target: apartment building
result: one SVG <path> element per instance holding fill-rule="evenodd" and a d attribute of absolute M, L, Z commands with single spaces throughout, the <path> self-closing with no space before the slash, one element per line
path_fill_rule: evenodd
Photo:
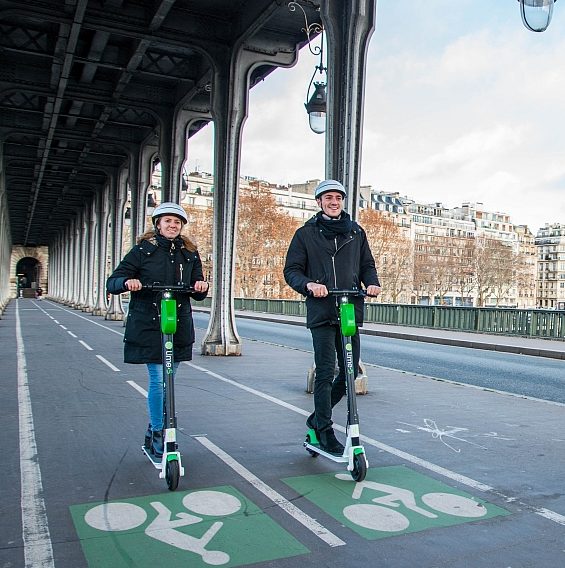
<path fill-rule="evenodd" d="M 565 225 L 546 225 L 535 238 L 527 226 L 513 224 L 509 214 L 487 211 L 481 202 L 465 202 L 459 207 L 449 208 L 440 203 L 423 204 L 394 192 L 373 191 L 371 186 L 362 186 L 360 193 L 360 206 L 378 210 L 393 220 L 403 236 L 413 243 L 413 293 L 408 300 L 414 303 L 465 306 L 473 305 L 565 309 Z M 240 189 L 267 188 L 279 206 L 292 217 L 304 222 L 318 211 L 313 192 L 320 180 L 312 179 L 300 184 L 279 185 L 244 175 L 240 180 Z M 191 172 L 183 177 L 181 202 L 185 205 L 207 208 L 213 207 L 214 179 L 212 174 L 204 172 Z M 477 280 L 477 248 L 481 248 L 481 243 L 499 244 L 498 249 L 484 250 L 484 259 L 491 258 L 496 266 L 497 256 L 505 258 L 513 277 L 506 276 L 506 283 L 492 284 L 480 293 L 480 284 Z M 159 190 L 159 176 L 157 171 L 152 188 Z M 158 200 L 159 191 L 155 191 L 149 198 Z M 481 269 L 486 270 L 483 259 Z M 502 273 L 500 265 L 496 269 Z"/>
<path fill-rule="evenodd" d="M 565 310 L 565 224 L 556 223 L 552 224 L 547 223 L 544 227 L 539 230 L 535 238 L 535 245 L 537 249 L 537 308 Z"/>

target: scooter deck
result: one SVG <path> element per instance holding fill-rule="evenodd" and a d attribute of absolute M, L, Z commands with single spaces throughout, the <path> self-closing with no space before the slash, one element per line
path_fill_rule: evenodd
<path fill-rule="evenodd" d="M 147 448 L 143 445 L 141 446 L 142 450 L 144 453 L 149 459 L 156 469 L 162 470 L 162 458 L 158 458 Z"/>
<path fill-rule="evenodd" d="M 349 457 L 347 455 L 343 454 L 340 455 L 332 454 L 321 449 L 319 444 L 313 444 L 306 441 L 302 444 L 307 450 L 323 456 L 333 461 L 341 463 L 346 463 L 349 461 Z"/>

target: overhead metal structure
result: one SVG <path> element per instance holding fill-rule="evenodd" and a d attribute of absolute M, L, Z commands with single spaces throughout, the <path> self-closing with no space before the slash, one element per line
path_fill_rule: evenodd
<path fill-rule="evenodd" d="M 129 198 L 132 236 L 143 231 L 153 161 L 161 163 L 162 199 L 179 202 L 183 165 L 187 158 L 187 141 L 208 122 L 214 122 L 214 234 L 212 303 L 210 325 L 202 345 L 204 355 L 240 355 L 242 345 L 236 331 L 233 301 L 236 226 L 242 130 L 248 111 L 248 91 L 276 68 L 295 65 L 300 48 L 308 41 L 303 20 L 290 8 L 288 0 L 32 0 L 0 1 L 0 314 L 9 299 L 15 276 L 12 246 L 49 248 L 49 296 L 79 309 L 118 318 L 124 315 L 120 299 L 112 296 L 109 305 L 103 291 L 108 269 L 119 262 L 126 205 Z M 328 122 L 325 163 L 327 177 L 342 180 L 351 196 L 351 212 L 355 217 L 359 184 L 366 51 L 375 24 L 376 0 L 298 0 L 308 21 L 321 23 L 328 34 Z"/>
<path fill-rule="evenodd" d="M 199 113 L 203 119 L 192 123 L 189 136 L 211 119 L 215 59 L 220 53 L 243 41 L 247 50 L 273 56 L 281 52 L 289 54 L 293 63 L 296 51 L 306 39 L 299 19 L 287 9 L 286 3 L 269 0 L 76 0 L 2 1 L 0 6 L 0 131 L 12 242 L 26 246 L 48 245 L 106 183 L 110 172 L 125 165 L 135 148 L 152 137 L 164 136 L 174 114 L 184 110 Z M 266 64 L 256 68 L 250 78 L 250 87 L 271 72 L 276 66 Z M 313 20 L 320 17 L 315 5 L 309 1 L 303 5 Z"/>

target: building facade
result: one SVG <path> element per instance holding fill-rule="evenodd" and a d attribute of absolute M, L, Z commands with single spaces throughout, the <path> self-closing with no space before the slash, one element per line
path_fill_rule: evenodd
<path fill-rule="evenodd" d="M 537 250 L 537 292 L 538 308 L 565 310 L 565 224 L 554 223 L 556 224 L 547 224 L 539 230 L 535 238 L 535 243 Z"/>
<path fill-rule="evenodd" d="M 411 293 L 403 293 L 403 301 L 413 303 L 470 306 L 565 309 L 565 225 L 546 225 L 535 237 L 527 226 L 513 224 L 509 214 L 487 211 L 481 203 L 464 202 L 460 207 L 448 208 L 441 203 L 423 204 L 394 192 L 375 191 L 369 186 L 363 186 L 360 195 L 360 207 L 375 209 L 393 221 L 402 236 L 411 240 L 412 269 L 409 273 Z M 320 179 L 312 179 L 300 184 L 282 185 L 247 176 L 240 179 L 240 188 L 244 191 L 259 187 L 268 189 L 281 209 L 295 219 L 304 222 L 318 211 L 313 194 Z M 194 171 L 184 176 L 181 203 L 186 206 L 206 209 L 214 207 L 214 179 L 211 173 Z M 153 180 L 151 199 L 159 203 L 160 181 L 158 171 Z"/>

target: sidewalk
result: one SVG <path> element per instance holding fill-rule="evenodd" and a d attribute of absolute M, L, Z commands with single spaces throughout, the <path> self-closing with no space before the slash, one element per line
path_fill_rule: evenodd
<path fill-rule="evenodd" d="M 561 341 L 553 339 L 535 338 L 464 332 L 449 330 L 422 328 L 384 324 L 365 323 L 360 332 L 364 334 L 407 340 L 449 345 L 454 346 L 505 352 L 534 356 L 545 357 L 565 360 L 565 340 Z M 281 315 L 238 310 L 235 315 L 242 318 L 257 319 L 295 325 L 306 325 L 303 317 Z M 196 311 L 210 311 L 206 308 L 192 307 Z"/>

